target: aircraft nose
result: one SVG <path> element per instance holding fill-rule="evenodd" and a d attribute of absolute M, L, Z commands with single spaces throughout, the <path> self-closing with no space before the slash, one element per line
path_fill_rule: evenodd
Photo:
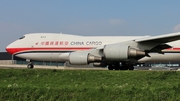
<path fill-rule="evenodd" d="M 6 51 L 11 54 L 13 54 L 17 51 L 12 47 L 11 48 L 11 44 L 6 47 Z"/>
<path fill-rule="evenodd" d="M 10 52 L 11 54 L 9 44 L 6 48 L 6 50 L 9 54 Z"/>

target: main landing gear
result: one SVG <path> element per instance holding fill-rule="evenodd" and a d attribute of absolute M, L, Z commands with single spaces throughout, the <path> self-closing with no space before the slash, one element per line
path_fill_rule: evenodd
<path fill-rule="evenodd" d="M 109 70 L 134 70 L 134 65 L 133 64 L 121 63 L 121 65 L 118 63 L 112 63 L 114 64 L 109 64 L 108 67 Z"/>

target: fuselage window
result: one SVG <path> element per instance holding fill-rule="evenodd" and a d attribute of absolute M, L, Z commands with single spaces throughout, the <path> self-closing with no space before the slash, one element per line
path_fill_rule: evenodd
<path fill-rule="evenodd" d="M 23 36 L 18 39 L 22 39 L 26 37 L 24 36 Z"/>

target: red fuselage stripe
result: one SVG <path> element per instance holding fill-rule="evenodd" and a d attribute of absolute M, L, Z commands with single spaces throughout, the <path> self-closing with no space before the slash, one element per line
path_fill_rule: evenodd
<path fill-rule="evenodd" d="M 7 52 L 9 52 L 11 54 L 20 53 L 18 52 L 32 51 L 73 51 L 86 50 L 92 49 L 94 47 L 75 47 L 71 48 L 65 47 L 67 48 L 6 48 Z"/>

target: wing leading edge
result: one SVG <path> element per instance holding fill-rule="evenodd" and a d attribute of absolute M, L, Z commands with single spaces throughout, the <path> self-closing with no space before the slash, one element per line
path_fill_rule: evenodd
<path fill-rule="evenodd" d="M 157 36 L 149 37 L 141 39 L 139 39 L 133 40 L 139 43 L 148 42 L 154 42 L 152 43 L 157 42 L 159 44 L 167 43 L 170 42 L 178 40 L 180 40 L 180 32 L 175 33 L 167 34 Z"/>

